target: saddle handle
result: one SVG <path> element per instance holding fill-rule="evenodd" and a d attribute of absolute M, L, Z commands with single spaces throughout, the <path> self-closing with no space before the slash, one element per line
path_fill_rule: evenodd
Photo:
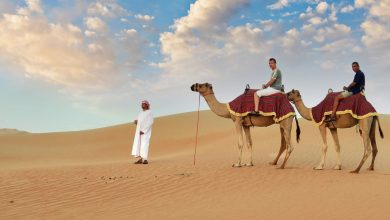
<path fill-rule="evenodd" d="M 251 85 L 247 84 L 245 90 L 245 94 L 249 89 L 250 91 L 250 86 Z"/>

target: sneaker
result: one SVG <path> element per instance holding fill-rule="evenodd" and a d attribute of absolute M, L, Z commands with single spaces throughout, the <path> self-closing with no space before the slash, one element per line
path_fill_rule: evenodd
<path fill-rule="evenodd" d="M 336 121 L 336 117 L 329 117 L 325 119 L 324 122 L 328 123 L 331 122 Z"/>
<path fill-rule="evenodd" d="M 144 159 L 143 164 L 148 164 L 148 162 L 149 161 L 145 160 Z"/>

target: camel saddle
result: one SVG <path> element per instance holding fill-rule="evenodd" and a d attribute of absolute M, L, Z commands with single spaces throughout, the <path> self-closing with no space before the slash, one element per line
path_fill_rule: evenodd
<path fill-rule="evenodd" d="M 260 115 L 267 116 L 273 116 L 274 122 L 279 122 L 284 119 L 292 115 L 296 115 L 294 109 L 287 98 L 287 95 L 284 93 L 277 93 L 272 95 L 261 97 L 259 105 L 259 111 Z M 242 117 L 246 116 L 255 109 L 254 100 L 254 93 L 259 89 L 251 89 L 247 88 L 243 94 L 239 96 L 235 99 L 227 104 L 227 107 L 230 113 L 236 116 L 242 116 Z"/>
<path fill-rule="evenodd" d="M 372 116 L 377 116 L 378 114 L 375 109 L 367 99 L 363 93 L 359 93 L 348 97 L 340 101 L 336 113 L 338 115 L 347 114 L 351 114 L 351 116 L 357 119 L 361 119 Z M 318 125 L 323 123 L 324 119 L 328 116 L 331 115 L 334 101 L 335 97 L 339 95 L 342 92 L 330 92 L 319 104 L 311 109 L 312 118 Z"/>

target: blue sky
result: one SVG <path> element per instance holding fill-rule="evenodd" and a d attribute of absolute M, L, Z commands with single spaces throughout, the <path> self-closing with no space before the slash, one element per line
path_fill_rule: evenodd
<path fill-rule="evenodd" d="M 283 80 L 287 90 L 299 88 L 308 107 L 314 106 L 323 99 L 328 88 L 339 90 L 353 80 L 353 73 L 350 66 L 353 61 L 358 61 L 366 75 L 367 98 L 380 113 L 390 114 L 390 110 L 385 91 L 390 82 L 388 59 L 390 58 L 390 0 L 352 0 L 338 1 L 296 0 L 197 0 L 145 1 L 93 0 L 89 1 L 63 0 L 52 1 L 44 0 L 2 0 L 0 4 L 0 98 L 2 102 L 0 110 L 0 128 L 13 128 L 34 132 L 78 130 L 108 126 L 133 121 L 140 109 L 140 102 L 144 99 L 150 100 L 155 117 L 196 110 L 197 95 L 189 90 L 190 85 L 196 82 L 208 82 L 213 84 L 217 98 L 222 102 L 229 102 L 241 93 L 248 82 L 255 89 L 268 80 L 270 73 L 267 63 L 269 57 L 275 57 L 283 74 Z M 208 109 L 207 105 L 202 101 L 202 109 Z"/>

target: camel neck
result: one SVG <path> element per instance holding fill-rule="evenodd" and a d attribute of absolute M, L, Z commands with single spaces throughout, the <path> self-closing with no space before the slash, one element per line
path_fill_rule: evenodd
<path fill-rule="evenodd" d="M 230 118 L 230 114 L 225 103 L 220 103 L 216 98 L 214 94 L 215 93 L 211 93 L 204 96 L 203 96 L 210 108 L 215 114 L 221 117 Z"/>
<path fill-rule="evenodd" d="M 294 101 L 294 105 L 295 105 L 300 115 L 307 120 L 311 121 L 312 120 L 311 115 L 311 108 L 307 108 L 303 102 L 303 101 L 304 100 L 300 99 L 296 101 Z"/>

